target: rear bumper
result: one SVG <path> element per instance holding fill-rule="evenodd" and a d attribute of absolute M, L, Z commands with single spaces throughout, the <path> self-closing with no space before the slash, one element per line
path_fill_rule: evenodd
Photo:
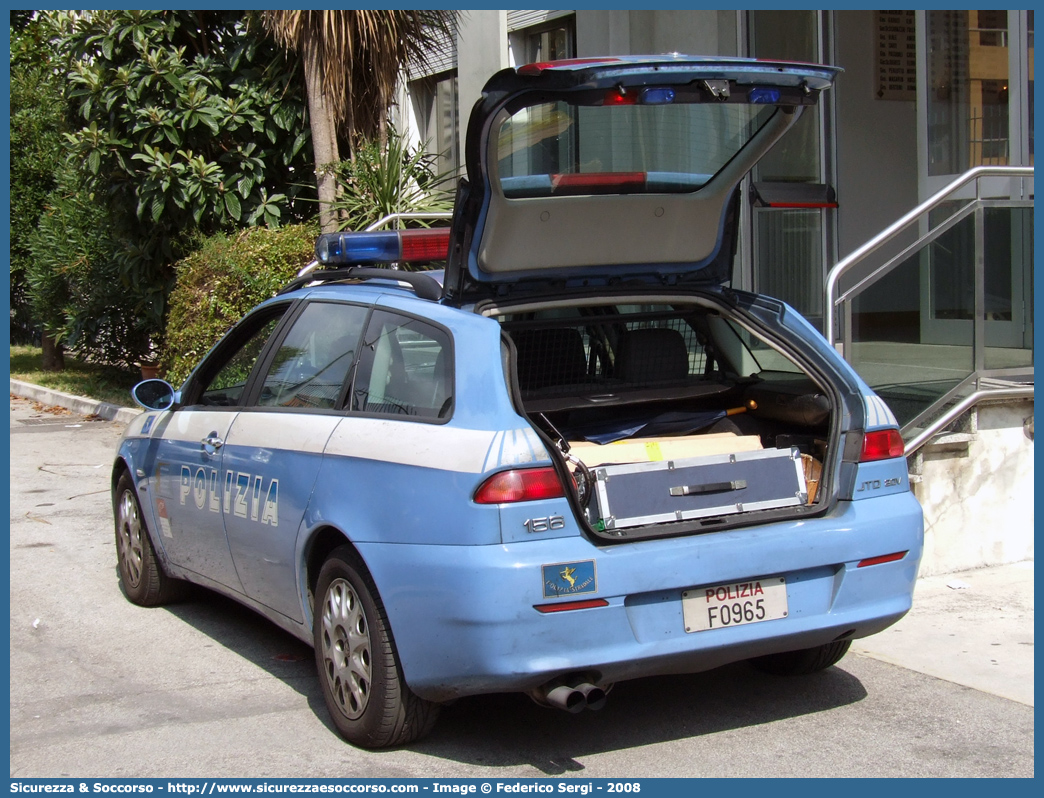
<path fill-rule="evenodd" d="M 857 502 L 842 502 L 825 518 L 598 548 L 579 536 L 493 546 L 451 546 L 358 544 L 384 600 L 408 684 L 416 693 L 431 700 L 446 700 L 464 695 L 532 689 L 555 677 L 583 671 L 600 684 L 665 673 L 702 671 L 745 658 L 828 643 L 840 637 L 863 637 L 885 629 L 909 611 L 923 543 L 923 516 L 919 505 L 909 492 Z M 681 599 L 682 590 L 773 576 L 786 577 L 789 613 L 785 618 L 694 633 L 685 632 Z M 570 597 L 544 598 L 542 566 L 594 562 L 595 589 Z M 605 599 L 607 606 L 545 614 L 533 606 L 589 598 Z M 860 560 L 905 551 L 902 560 L 859 568 Z"/>

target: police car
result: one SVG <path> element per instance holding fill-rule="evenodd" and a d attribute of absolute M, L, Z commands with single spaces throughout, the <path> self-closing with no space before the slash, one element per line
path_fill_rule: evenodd
<path fill-rule="evenodd" d="M 318 267 L 251 312 L 218 343 L 179 389 L 157 379 L 137 385 L 134 396 L 147 410 L 125 431 L 112 474 L 119 576 L 128 599 L 143 606 L 164 603 L 187 581 L 230 595 L 314 647 L 322 691 L 336 727 L 351 743 L 374 748 L 412 742 L 430 730 L 442 703 L 468 695 L 515 690 L 565 712 L 600 708 L 615 682 L 657 674 L 701 671 L 744 659 L 771 673 L 809 673 L 836 664 L 854 639 L 879 632 L 908 612 L 922 549 L 923 513 L 910 491 L 901 438 L 890 410 L 801 316 L 779 300 L 730 288 L 743 177 L 836 77 L 833 67 L 738 59 L 659 56 L 583 59 L 526 65 L 494 74 L 470 117 L 466 145 L 467 178 L 459 185 L 452 225 L 444 230 L 322 235 L 316 246 Z M 445 259 L 441 272 L 411 271 L 404 265 Z"/>

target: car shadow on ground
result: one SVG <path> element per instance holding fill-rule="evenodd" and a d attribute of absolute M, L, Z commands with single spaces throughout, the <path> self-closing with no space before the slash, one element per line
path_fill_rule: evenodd
<path fill-rule="evenodd" d="M 834 709 L 861 701 L 868 695 L 860 680 L 837 666 L 809 676 L 786 678 L 766 676 L 742 661 L 703 673 L 654 677 L 616 684 L 604 709 L 573 714 L 538 706 L 524 695 L 512 694 L 471 697 L 445 707 L 432 735 L 410 747 L 417 752 L 469 764 L 496 767 L 529 764 L 547 776 L 569 775 L 584 769 L 576 759 L 602 753 L 703 736 Z"/>
<path fill-rule="evenodd" d="M 407 747 L 418 753 L 480 767 L 531 766 L 547 776 L 569 775 L 585 769 L 576 759 L 605 752 L 703 736 L 839 708 L 863 700 L 868 694 L 860 681 L 839 666 L 806 676 L 785 678 L 764 675 L 742 661 L 703 673 L 653 677 L 620 683 L 611 690 L 605 709 L 574 714 L 539 706 L 520 693 L 467 697 L 445 706 L 431 735 Z M 172 614 L 297 691 L 332 735 L 337 735 L 322 698 L 311 648 L 244 606 L 214 592 L 194 587 L 186 600 L 166 607 Z"/>
<path fill-rule="evenodd" d="M 322 699 L 317 680 L 312 648 L 250 609 L 227 597 L 201 587 L 190 585 L 183 600 L 167 605 L 165 609 L 181 620 L 309 698 L 314 695 L 322 705 Z"/>

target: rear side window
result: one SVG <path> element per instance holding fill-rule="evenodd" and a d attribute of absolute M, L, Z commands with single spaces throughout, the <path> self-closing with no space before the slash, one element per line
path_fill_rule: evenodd
<path fill-rule="evenodd" d="M 452 352 L 449 333 L 422 321 L 386 311 L 375 311 L 366 329 L 361 350 L 359 369 L 354 381 L 352 407 L 355 411 L 400 417 L 414 417 L 434 420 L 450 418 L 453 403 Z"/>
<path fill-rule="evenodd" d="M 368 309 L 360 306 L 316 301 L 308 305 L 296 320 L 277 351 L 264 379 L 258 402 L 260 406 L 324 409 L 334 409 L 338 403 L 355 357 Z"/>

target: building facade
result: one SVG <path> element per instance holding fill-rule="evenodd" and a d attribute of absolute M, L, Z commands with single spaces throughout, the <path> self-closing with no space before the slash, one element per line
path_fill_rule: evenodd
<path fill-rule="evenodd" d="M 814 112 L 805 115 L 744 185 L 743 228 L 733 284 L 786 299 L 815 323 L 822 325 L 824 284 L 829 267 L 953 179 L 977 165 L 1033 165 L 1033 11 L 947 11 L 473 10 L 462 12 L 455 34 L 404 87 L 397 109 L 399 128 L 439 157 L 440 171 L 459 169 L 467 117 L 486 79 L 498 69 L 538 61 L 590 56 L 676 52 L 832 63 L 845 70 Z M 860 301 L 858 319 L 863 331 L 895 340 L 954 340 L 971 310 L 971 301 L 956 276 L 969 260 L 947 261 L 940 246 L 931 265 L 900 271 L 867 291 Z M 1032 321 L 1031 212 L 995 222 L 986 246 L 1002 250 L 985 276 L 990 338 L 996 345 L 1031 350 Z M 998 181 L 993 190 L 1004 196 L 1011 181 Z M 949 249 L 974 245 L 957 239 Z"/>

